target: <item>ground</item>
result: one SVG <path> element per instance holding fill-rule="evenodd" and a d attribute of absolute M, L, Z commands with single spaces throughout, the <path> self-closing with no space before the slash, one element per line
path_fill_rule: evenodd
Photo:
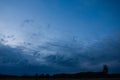
<path fill-rule="evenodd" d="M 66 79 L 62 78 L 56 79 L 57 78 L 51 79 L 53 78 L 38 78 L 40 79 L 32 78 L 3 78 L 5 79 L 0 78 L 0 80 L 120 80 L 120 78 L 99 78 L 89 79 L 85 78 L 87 79 L 76 79 L 64 78 Z"/>

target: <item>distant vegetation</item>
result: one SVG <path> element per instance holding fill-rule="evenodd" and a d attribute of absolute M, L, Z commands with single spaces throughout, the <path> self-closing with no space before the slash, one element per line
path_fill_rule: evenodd
<path fill-rule="evenodd" d="M 120 80 L 120 74 L 108 74 L 108 66 L 106 65 L 103 66 L 103 71 L 99 72 L 83 72 L 72 74 L 64 74 L 66 73 L 58 74 L 51 75 L 47 74 L 41 74 L 39 75 L 37 74 L 33 76 L 25 76 L 27 75 L 22 76 L 8 75 L 0 75 L 0 80 L 2 79 L 3 80 L 42 80 L 40 79 L 45 80 L 102 80 L 100 79 L 105 80 Z"/>

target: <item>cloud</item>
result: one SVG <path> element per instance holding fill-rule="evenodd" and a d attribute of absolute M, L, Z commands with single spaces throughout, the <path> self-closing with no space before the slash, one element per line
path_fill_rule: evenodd
<path fill-rule="evenodd" d="M 110 38 L 106 37 L 108 38 L 101 40 L 103 41 L 100 41 L 92 46 L 90 46 L 88 52 L 87 50 L 88 53 L 86 54 L 91 55 L 91 58 L 90 63 L 93 65 L 99 65 L 102 64 L 100 65 L 106 64 L 110 66 L 112 71 L 113 71 L 113 73 L 115 68 L 112 68 L 114 64 L 114 67 L 116 67 L 120 66 L 120 62 L 118 61 L 120 61 L 119 56 L 120 58 L 120 37 L 118 36 L 113 38 Z"/>
<path fill-rule="evenodd" d="M 43 61 L 37 61 L 36 57 L 38 56 L 34 55 L 30 55 L 30 53 L 33 54 L 36 52 L 34 51 L 32 52 L 28 49 L 22 46 L 18 46 L 14 47 L 14 48 L 8 45 L 6 45 L 0 42 L 0 74 L 12 74 L 21 75 L 28 74 L 30 75 L 38 73 L 51 73 L 56 72 L 57 69 L 52 67 L 48 65 L 45 65 L 41 63 Z M 58 71 L 60 71 L 59 69 Z"/>
<path fill-rule="evenodd" d="M 33 25 L 34 21 L 35 20 L 29 19 L 25 19 L 27 20 L 24 20 L 21 26 L 22 27 L 26 27 L 27 25 L 31 26 L 29 25 Z"/>
<path fill-rule="evenodd" d="M 0 43 L 0 68 L 2 73 L 5 73 L 10 71 L 10 67 L 13 72 L 10 73 L 16 73 L 20 74 L 27 73 L 25 74 L 43 73 L 53 73 L 66 72 L 70 72 L 89 71 L 101 71 L 103 64 L 107 64 L 110 68 L 110 72 L 118 72 L 120 71 L 116 69 L 119 69 L 120 65 L 120 58 L 119 60 L 120 54 L 120 39 L 119 37 L 115 37 L 113 38 L 109 38 L 103 39 L 100 41 L 86 48 L 82 47 L 85 45 L 82 45 L 78 44 L 79 42 L 54 41 L 50 42 L 46 42 L 45 44 L 37 46 L 36 49 L 31 49 L 24 47 L 21 46 L 13 48 L 7 45 Z M 13 71 L 16 70 L 16 72 Z"/>
<path fill-rule="evenodd" d="M 0 44 L 0 65 L 4 65 L 8 66 L 9 64 L 9 66 L 14 64 L 18 64 L 23 60 L 24 60 L 23 56 L 20 54 L 24 52 L 20 49 L 18 48 L 13 48 L 7 45 L 5 45 L 1 43 Z"/>
<path fill-rule="evenodd" d="M 100 41 L 91 46 L 86 49 L 82 48 L 82 44 L 81 47 L 79 44 L 79 46 L 75 44 L 73 47 L 74 41 L 72 45 L 68 42 L 69 43 L 63 42 L 48 43 L 46 46 L 48 47 L 45 47 L 41 50 L 45 49 L 48 50 L 48 55 L 44 56 L 44 59 L 47 61 L 45 62 L 50 64 L 49 65 L 55 66 L 59 66 L 59 69 L 61 66 L 61 70 L 63 68 L 67 68 L 69 72 L 70 68 L 74 69 L 72 68 L 77 68 L 77 70 L 81 70 L 82 72 L 82 69 L 86 71 L 89 70 L 98 70 L 96 69 L 100 70 L 101 68 L 99 67 L 101 67 L 105 64 L 109 65 L 111 68 L 111 72 L 114 72 L 115 66 L 117 69 L 119 65 L 120 67 L 120 58 L 119 60 L 120 54 L 120 41 L 119 37 L 115 37 L 117 38 L 112 38 L 102 39 L 102 41 Z M 55 54 L 49 54 L 49 53 L 51 51 Z M 114 65 L 114 66 L 111 65 L 115 64 Z M 47 54 L 47 51 L 46 52 Z"/>

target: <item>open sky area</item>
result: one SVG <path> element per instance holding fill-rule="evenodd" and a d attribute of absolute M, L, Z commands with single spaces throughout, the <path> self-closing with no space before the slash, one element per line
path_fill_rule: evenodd
<path fill-rule="evenodd" d="M 109 69 L 109 73 L 120 73 L 120 0 L 0 0 L 0 74 L 11 74 L 22 75 L 26 74 L 31 75 L 38 73 L 38 74 L 45 73 L 53 74 L 54 73 L 71 73 L 78 72 L 97 71 L 101 71 L 104 64 L 108 65 Z"/>

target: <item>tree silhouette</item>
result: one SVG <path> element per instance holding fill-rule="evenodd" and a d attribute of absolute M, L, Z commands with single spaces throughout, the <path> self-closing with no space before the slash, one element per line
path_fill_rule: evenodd
<path fill-rule="evenodd" d="M 103 74 L 108 74 L 108 66 L 107 65 L 103 65 Z"/>

